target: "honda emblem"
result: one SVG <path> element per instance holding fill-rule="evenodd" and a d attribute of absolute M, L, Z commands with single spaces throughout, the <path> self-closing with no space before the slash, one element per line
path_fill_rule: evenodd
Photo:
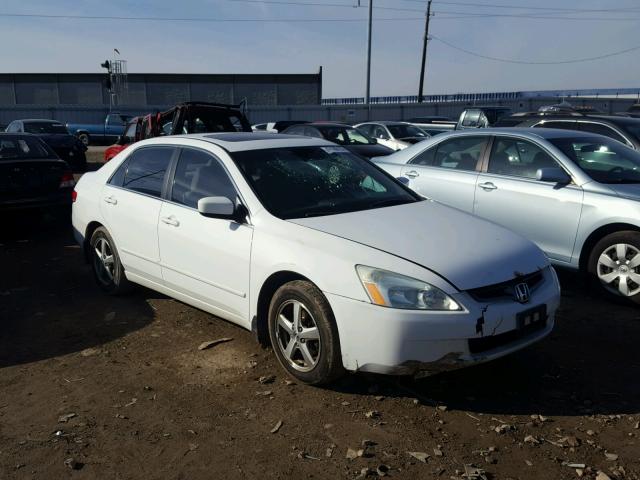
<path fill-rule="evenodd" d="M 527 283 L 520 283 L 514 286 L 515 299 L 520 303 L 527 303 L 530 299 L 530 292 L 529 287 Z"/>

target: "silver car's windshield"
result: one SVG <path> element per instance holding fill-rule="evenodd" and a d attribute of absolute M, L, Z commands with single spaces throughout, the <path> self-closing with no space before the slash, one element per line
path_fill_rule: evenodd
<path fill-rule="evenodd" d="M 601 137 L 575 137 L 571 138 L 554 138 L 548 140 L 558 148 L 581 169 L 595 181 L 608 184 L 633 183 L 640 183 L 640 153 L 614 140 Z"/>

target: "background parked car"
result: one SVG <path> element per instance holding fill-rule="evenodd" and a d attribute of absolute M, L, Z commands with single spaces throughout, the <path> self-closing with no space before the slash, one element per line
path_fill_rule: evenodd
<path fill-rule="evenodd" d="M 27 133 L 35 135 L 45 142 L 56 153 L 58 157 L 65 161 L 71 166 L 74 171 L 83 172 L 86 170 L 86 153 L 87 147 L 74 136 L 69 133 L 64 125 L 58 121 L 46 119 L 26 119 L 24 120 L 16 120 L 10 123 L 6 128 L 6 132 L 11 133 Z"/>
<path fill-rule="evenodd" d="M 354 126 L 370 137 L 374 138 L 381 144 L 394 150 L 400 150 L 430 137 L 425 131 L 407 122 L 378 121 L 376 122 L 368 122 L 359 124 Z"/>
<path fill-rule="evenodd" d="M 145 116 L 138 116 L 132 118 L 127 124 L 125 131 L 117 140 L 116 143 L 107 148 L 104 153 L 104 158 L 105 162 L 111 160 L 116 155 L 133 143 L 142 139 L 143 137 Z"/>
<path fill-rule="evenodd" d="M 303 124 L 308 123 L 308 121 L 300 120 L 287 120 L 285 121 L 269 122 L 252 125 L 252 131 L 256 132 L 279 133 L 283 132 L 287 128 L 293 125 Z"/>
<path fill-rule="evenodd" d="M 73 174 L 67 163 L 59 158 L 52 149 L 37 136 L 23 133 L 0 133 L 0 212 L 38 209 L 64 214 L 68 221 L 72 199 L 72 191 L 75 184 Z"/>
<path fill-rule="evenodd" d="M 377 141 L 356 128 L 341 123 L 323 122 L 313 122 L 315 123 L 291 126 L 282 132 L 283 134 L 300 135 L 319 138 L 323 138 L 339 145 L 343 146 L 348 150 L 367 158 L 383 156 L 393 153 L 393 150 L 383 145 L 377 144 Z"/>
<path fill-rule="evenodd" d="M 508 126 L 563 129 L 603 135 L 618 141 L 636 150 L 640 150 L 640 118 L 635 118 L 613 115 L 583 114 L 575 113 L 562 115 L 533 113 L 507 117 L 498 122 L 497 126 Z"/>
<path fill-rule="evenodd" d="M 592 133 L 550 129 L 526 129 L 504 128 L 451 133 L 439 136 L 375 162 L 394 176 L 410 178 L 409 186 L 421 194 L 495 222 L 513 230 L 534 241 L 556 265 L 582 270 L 605 291 L 640 303 L 640 154 L 617 141 Z"/>
<path fill-rule="evenodd" d="M 97 124 L 84 124 L 68 123 L 67 128 L 70 133 L 77 136 L 86 146 L 93 144 L 107 144 L 116 140 L 124 131 L 125 127 L 131 116 L 113 112 L 107 115 L 103 123 Z"/>

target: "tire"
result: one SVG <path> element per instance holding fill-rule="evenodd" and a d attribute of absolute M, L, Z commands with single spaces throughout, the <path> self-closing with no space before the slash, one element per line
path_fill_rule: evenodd
<path fill-rule="evenodd" d="M 611 298 L 625 299 L 640 305 L 640 232 L 630 231 L 620 231 L 608 235 L 599 241 L 593 248 L 590 254 L 588 264 L 588 274 L 591 285 L 595 286 Z"/>
<path fill-rule="evenodd" d="M 84 145 L 88 147 L 90 144 L 90 138 L 88 134 L 86 133 L 80 133 L 79 135 L 78 133 L 78 138 Z"/>
<path fill-rule="evenodd" d="M 120 295 L 131 291 L 133 286 L 127 279 L 114 242 L 107 230 L 103 227 L 98 227 L 93 233 L 89 242 L 91 265 L 95 280 L 100 288 L 111 295 Z M 103 258 L 111 256 L 111 261 L 108 265 L 103 262 Z M 99 256 L 97 250 L 103 253 Z"/>
<path fill-rule="evenodd" d="M 325 297 L 317 287 L 308 281 L 293 281 L 285 284 L 276 291 L 270 303 L 268 324 L 270 338 L 276 357 L 287 373 L 302 383 L 313 385 L 329 384 L 344 374 L 340 348 L 338 331 L 332 311 Z M 282 314 L 286 321 L 278 320 Z M 296 319 L 295 312 L 300 312 Z"/>

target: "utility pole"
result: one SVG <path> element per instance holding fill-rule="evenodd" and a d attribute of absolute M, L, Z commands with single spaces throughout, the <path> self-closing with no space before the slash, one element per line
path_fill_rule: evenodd
<path fill-rule="evenodd" d="M 372 20 L 373 4 L 373 0 L 369 0 L 368 23 L 368 38 L 367 61 L 367 67 L 366 90 L 366 95 L 365 102 L 367 106 L 367 119 L 371 121 L 370 87 L 371 65 L 371 55 L 372 33 Z"/>
<path fill-rule="evenodd" d="M 423 91 L 425 72 L 427 49 L 429 37 L 429 26 L 431 14 L 431 6 L 432 0 L 428 0 L 425 25 L 425 31 L 423 43 L 422 60 L 421 65 L 419 85 L 418 100 L 419 104 L 423 102 Z"/>

